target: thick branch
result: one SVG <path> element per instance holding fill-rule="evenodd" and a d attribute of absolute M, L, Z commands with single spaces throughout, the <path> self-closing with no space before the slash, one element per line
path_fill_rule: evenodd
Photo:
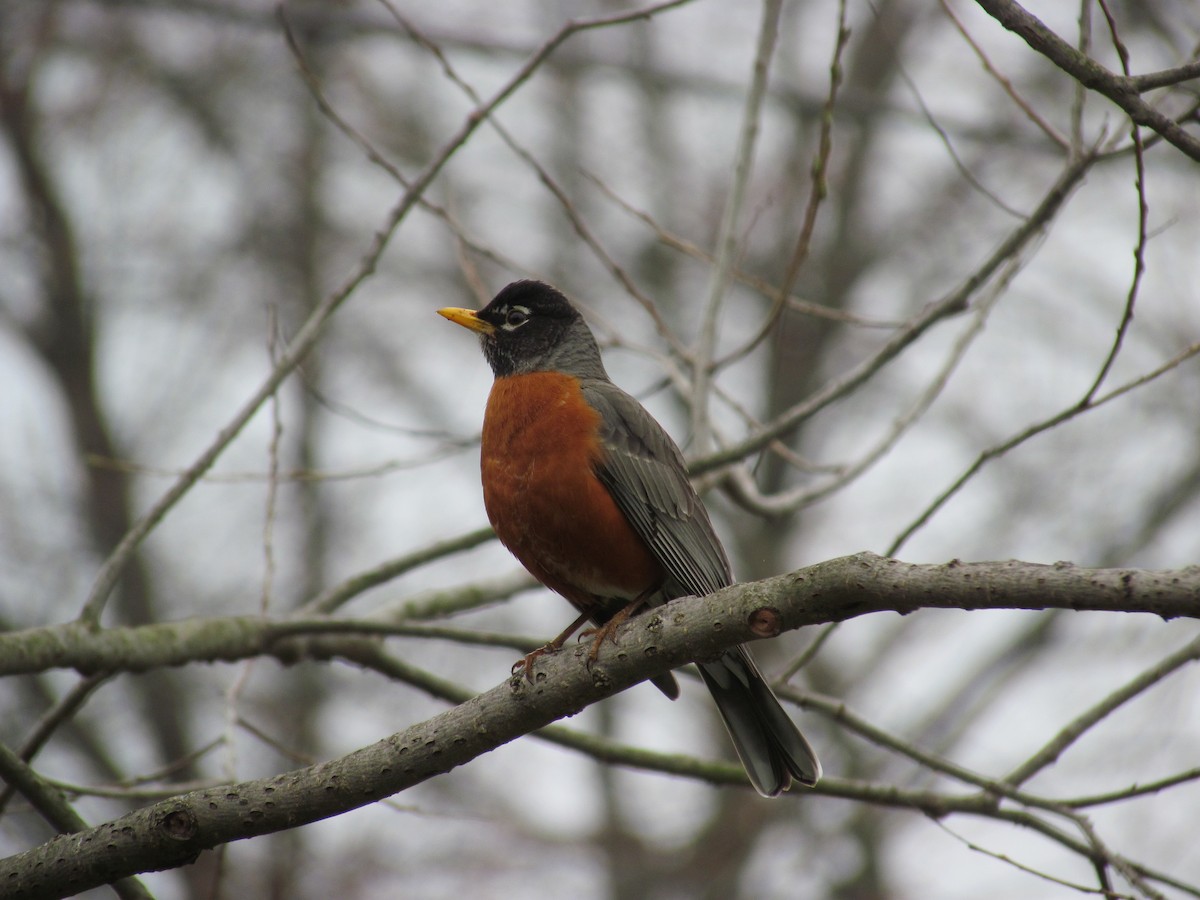
<path fill-rule="evenodd" d="M 1084 569 L 1067 564 L 1045 566 L 1019 562 L 913 565 L 862 553 L 762 581 L 732 587 L 705 598 L 687 598 L 637 618 L 619 631 L 617 649 L 605 649 L 597 665 L 585 666 L 586 645 L 539 661 L 534 685 L 515 678 L 427 721 L 339 759 L 263 779 L 194 792 L 150 806 L 95 828 L 59 837 L 0 864 L 0 884 L 23 886 L 12 896 L 30 898 L 63 896 L 137 873 L 183 865 L 204 850 L 233 840 L 284 830 L 352 810 L 409 788 L 654 675 L 696 659 L 710 658 L 731 645 L 806 625 L 850 618 L 874 611 L 908 612 L 927 607 L 972 609 L 1053 608 L 1154 613 L 1163 617 L 1200 617 L 1200 566 L 1173 572 Z M 241 629 L 252 631 L 250 620 L 238 620 Z M 68 652 L 57 664 L 70 664 Z M 0 660 L 10 654 L 0 645 Z"/>
<path fill-rule="evenodd" d="M 148 807 L 88 831 L 62 836 L 0 863 L 0 885 L 21 885 L 11 896 L 25 898 L 59 897 L 99 885 L 131 873 L 169 868 L 190 862 L 203 850 L 230 841 L 292 828 L 366 805 L 445 772 L 507 742 L 639 682 L 648 668 L 659 671 L 685 664 L 695 652 L 709 656 L 734 639 L 749 637 L 745 628 L 726 634 L 703 602 L 694 601 L 673 609 L 669 622 L 661 616 L 641 617 L 636 630 L 649 636 L 649 647 L 638 641 L 639 653 L 635 658 L 623 649 L 589 670 L 584 663 L 586 645 L 540 662 L 535 685 L 515 678 L 428 721 L 339 759 L 264 779 L 190 793 Z M 660 649 L 655 635 L 671 636 Z"/>
<path fill-rule="evenodd" d="M 1200 566 L 1174 571 L 1082 568 L 1068 563 L 1045 565 L 1016 561 L 915 565 L 866 553 L 832 560 L 763 581 L 736 585 L 704 599 L 703 606 L 714 611 L 743 610 L 743 617 L 764 606 L 776 610 L 779 617 L 771 632 L 753 633 L 742 621 L 738 642 L 810 625 L 841 621 L 876 612 L 908 613 L 922 608 L 993 609 L 1055 609 L 1150 613 L 1166 618 L 1200 618 Z M 434 627 L 416 624 L 314 618 L 279 620 L 248 616 L 189 620 L 138 627 L 92 629 L 74 622 L 0 634 L 0 675 L 27 674 L 54 668 L 71 668 L 86 673 L 102 671 L 140 671 L 195 662 L 234 661 L 270 654 L 292 661 L 301 652 L 288 639 L 316 635 L 347 634 L 453 637 Z M 671 612 L 691 601 L 676 601 Z M 713 626 L 729 630 L 730 623 Z"/>

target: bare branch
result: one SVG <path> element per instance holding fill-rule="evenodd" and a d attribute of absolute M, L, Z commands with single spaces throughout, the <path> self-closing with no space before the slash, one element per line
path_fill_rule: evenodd
<path fill-rule="evenodd" d="M 761 581 L 739 584 L 700 600 L 677 601 L 670 606 L 671 613 L 692 603 L 701 603 L 721 621 L 732 604 L 744 607 L 746 616 L 765 605 L 776 610 L 780 619 L 770 634 L 748 632 L 746 622 L 714 626 L 739 632 L 734 643 L 811 625 L 842 621 L 875 612 L 907 613 L 924 608 L 977 610 L 992 609 L 1057 609 L 1147 613 L 1167 618 L 1200 618 L 1200 567 L 1171 571 L 1127 569 L 1087 569 L 1065 563 L 1049 566 L 1018 561 L 914 565 L 866 553 L 833 560 Z M 204 661 L 236 661 L 264 654 L 293 659 L 297 649 L 280 645 L 288 639 L 322 635 L 405 635 L 513 645 L 511 638 L 472 638 L 469 632 L 403 622 L 298 618 L 273 620 L 257 616 L 197 619 L 135 627 L 95 629 L 73 622 L 0 634 L 0 676 L 71 667 L 81 672 L 132 671 Z"/>
<path fill-rule="evenodd" d="M 937 322 L 966 308 L 970 300 L 1014 254 L 1018 253 L 1045 228 L 1097 158 L 1093 154 L 1070 161 L 1029 219 L 1014 230 L 977 270 L 953 292 L 930 305 L 886 343 L 875 355 L 856 366 L 840 378 L 825 385 L 808 398 L 786 411 L 752 435 L 722 450 L 697 459 L 690 465 L 692 474 L 701 475 L 738 461 L 766 446 L 773 440 L 866 382 Z"/>
<path fill-rule="evenodd" d="M 1053 764 L 1065 751 L 1091 728 L 1109 716 L 1114 710 L 1153 687 L 1178 669 L 1200 658 L 1200 638 L 1196 638 L 1183 647 L 1146 670 L 1079 716 L 1065 727 L 1040 750 L 1006 777 L 1005 781 L 1013 786 L 1022 784 L 1047 767 Z"/>
<path fill-rule="evenodd" d="M 837 15 L 837 36 L 830 65 L 830 75 L 828 92 L 821 113 L 819 137 L 810 170 L 811 189 L 805 209 L 799 234 L 783 277 L 778 287 L 766 293 L 771 299 L 771 306 L 761 326 L 745 343 L 715 362 L 714 367 L 725 368 L 748 355 L 771 333 L 788 304 L 801 270 L 810 253 L 819 213 L 828 194 L 827 171 L 833 145 L 832 138 L 835 108 L 843 77 L 842 58 L 850 37 L 850 30 L 846 23 L 846 0 L 839 0 Z M 736 266 L 732 276 L 736 278 Z"/>
<path fill-rule="evenodd" d="M 769 72 L 777 40 L 783 0 L 764 0 L 752 75 L 747 89 L 729 188 L 718 232 L 715 264 L 710 274 L 707 296 L 699 315 L 700 327 L 693 362 L 690 400 L 692 441 L 702 451 L 710 446 L 711 438 L 708 408 L 712 375 L 711 363 L 715 355 L 719 316 L 735 266 L 742 212 L 761 122 Z"/>
<path fill-rule="evenodd" d="M 1031 121 L 1051 140 L 1066 152 L 1070 150 L 1071 142 L 1061 134 L 1036 110 L 1035 106 L 1020 95 L 1010 80 L 995 67 L 984 50 L 972 36 L 947 0 L 940 0 L 941 8 L 977 56 L 985 70 L 1001 87 L 1004 91 Z"/>
<path fill-rule="evenodd" d="M 1142 92 L 1175 85 L 1200 78 L 1200 60 L 1195 60 L 1186 64 L 1162 71 L 1133 76 L 1129 78 L 1130 85 L 1137 91 Z"/>
<path fill-rule="evenodd" d="M 1153 107 L 1139 96 L 1140 91 L 1147 89 L 1132 78 L 1115 74 L 1062 39 L 1037 18 L 1013 0 L 976 0 L 977 4 L 1007 29 L 1020 36 L 1026 43 L 1080 83 L 1106 97 L 1126 112 L 1134 123 L 1150 128 L 1192 159 L 1200 161 L 1200 139 L 1186 131 L 1181 124 Z"/>
<path fill-rule="evenodd" d="M 489 525 L 434 544 L 387 562 L 327 589 L 299 610 L 299 614 L 307 616 L 331 613 L 361 593 L 435 560 L 471 549 L 493 539 L 496 535 Z"/>
<path fill-rule="evenodd" d="M 816 485 L 803 485 L 770 495 L 764 494 L 746 469 L 739 467 L 732 468 L 723 483 L 736 503 L 759 515 L 776 516 L 793 512 L 832 494 L 859 477 L 886 454 L 929 408 L 941 393 L 972 343 L 980 334 L 993 305 L 1022 266 L 1023 260 L 1018 256 L 1010 262 L 983 298 L 976 304 L 970 324 L 956 340 L 940 369 L 923 392 L 905 413 L 899 416 L 873 446 L 867 447 L 858 458 L 838 467 L 830 478 Z M 789 456 L 772 445 L 772 450 L 785 458 Z"/>
<path fill-rule="evenodd" d="M 90 827 L 66 800 L 61 791 L 33 770 L 6 746 L 0 742 L 0 778 L 13 787 L 52 825 L 61 832 L 82 832 Z M 111 879 L 113 888 L 122 900 L 153 900 L 152 896 L 142 883 L 132 876 L 135 872 L 129 871 L 126 875 Z M 77 892 L 72 879 L 68 879 L 54 896 L 67 896 Z M 8 878 L 3 883 L 25 885 L 24 880 Z"/>
<path fill-rule="evenodd" d="M 66 694 L 58 704 L 39 719 L 32 731 L 18 749 L 17 754 L 20 760 L 26 763 L 33 759 L 63 722 L 69 721 L 82 706 L 95 689 L 112 677 L 112 673 L 98 672 L 82 679 Z M 1 814 L 16 791 L 16 783 L 12 780 L 5 778 L 6 784 L 0 792 L 0 812 Z"/>
<path fill-rule="evenodd" d="M 1101 397 L 1092 399 L 1088 398 L 1030 426 L 1002 443 L 986 450 L 908 526 L 899 535 L 888 550 L 889 555 L 897 552 L 917 530 L 921 527 L 987 464 L 1028 440 L 1086 412 L 1097 408 L 1130 392 L 1176 368 L 1184 362 L 1200 353 L 1200 341 L 1179 353 L 1155 369 L 1116 388 Z"/>
<path fill-rule="evenodd" d="M 198 852 L 230 841 L 294 827 L 361 807 L 432 778 L 529 732 L 657 674 L 699 658 L 708 658 L 731 645 L 764 636 L 763 621 L 771 632 L 885 609 L 906 612 L 929 605 L 969 609 L 1046 608 L 1141 610 L 1165 617 L 1200 616 L 1200 568 L 1168 573 L 1032 565 L 1012 562 L 915 566 L 862 553 L 766 581 L 729 588 L 707 598 L 686 598 L 627 623 L 618 633 L 618 648 L 588 667 L 586 646 L 539 660 L 532 685 L 518 677 L 408 730 L 331 762 L 240 784 L 201 790 L 149 806 L 94 829 L 65 835 L 3 862 L 0 883 L 20 878 L 29 898 L 56 896 L 65 884 L 77 891 L 138 872 L 177 866 L 193 859 Z M 990 809 L 993 802 L 940 797 L 927 802 L 942 815 L 953 808 Z M 896 805 L 915 805 L 905 792 L 892 788 L 856 793 Z M 1048 823 L 1034 819 L 1039 829 L 1069 841 Z M 73 624 L 74 633 L 86 637 L 90 632 Z M 826 792 L 838 795 L 836 782 Z"/>
<path fill-rule="evenodd" d="M 692 259 L 711 264 L 715 262 L 714 257 L 702 248 L 667 230 L 648 213 L 632 205 L 593 173 L 585 172 L 586 176 L 610 199 L 622 209 L 649 227 L 663 245 Z M 903 323 L 893 320 L 882 320 L 828 307 L 793 295 L 788 295 L 785 301 L 789 308 L 808 316 L 851 324 L 867 328 L 889 329 L 898 327 Z M 738 282 L 747 285 L 766 297 L 775 297 L 781 292 L 781 288 L 754 274 L 735 267 L 733 276 Z M 734 361 L 736 353 L 719 361 L 722 365 Z M 768 330 L 768 323 L 763 326 L 764 331 Z"/>

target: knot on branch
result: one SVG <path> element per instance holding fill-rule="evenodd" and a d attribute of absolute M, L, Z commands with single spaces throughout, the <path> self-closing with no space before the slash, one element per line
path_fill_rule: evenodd
<path fill-rule="evenodd" d="M 193 812 L 185 808 L 177 808 L 167 812 L 159 818 L 158 827 L 164 834 L 174 840 L 181 841 L 189 841 L 197 836 L 199 829 L 199 824 Z"/>
<path fill-rule="evenodd" d="M 748 624 L 755 636 L 761 638 L 768 638 L 778 636 L 783 629 L 782 618 L 780 611 L 772 607 L 762 607 L 753 611 L 748 618 Z"/>

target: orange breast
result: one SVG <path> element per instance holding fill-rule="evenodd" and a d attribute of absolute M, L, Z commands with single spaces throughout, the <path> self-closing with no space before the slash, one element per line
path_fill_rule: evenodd
<path fill-rule="evenodd" d="M 586 403 L 575 378 L 555 373 L 534 373 L 496 379 L 489 398 L 482 436 L 481 466 L 485 504 L 490 520 L 501 541 L 539 581 L 569 599 L 582 613 L 600 609 L 607 598 L 632 599 L 661 580 L 662 569 L 593 472 L 602 450 L 598 437 L 599 414 Z"/>

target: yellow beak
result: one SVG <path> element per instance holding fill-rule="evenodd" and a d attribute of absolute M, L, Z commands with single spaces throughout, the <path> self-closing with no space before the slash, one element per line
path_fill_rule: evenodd
<path fill-rule="evenodd" d="M 478 317 L 476 312 L 469 309 L 448 307 L 437 310 L 438 314 L 459 325 L 482 334 L 491 334 L 495 332 L 495 326 Z"/>

